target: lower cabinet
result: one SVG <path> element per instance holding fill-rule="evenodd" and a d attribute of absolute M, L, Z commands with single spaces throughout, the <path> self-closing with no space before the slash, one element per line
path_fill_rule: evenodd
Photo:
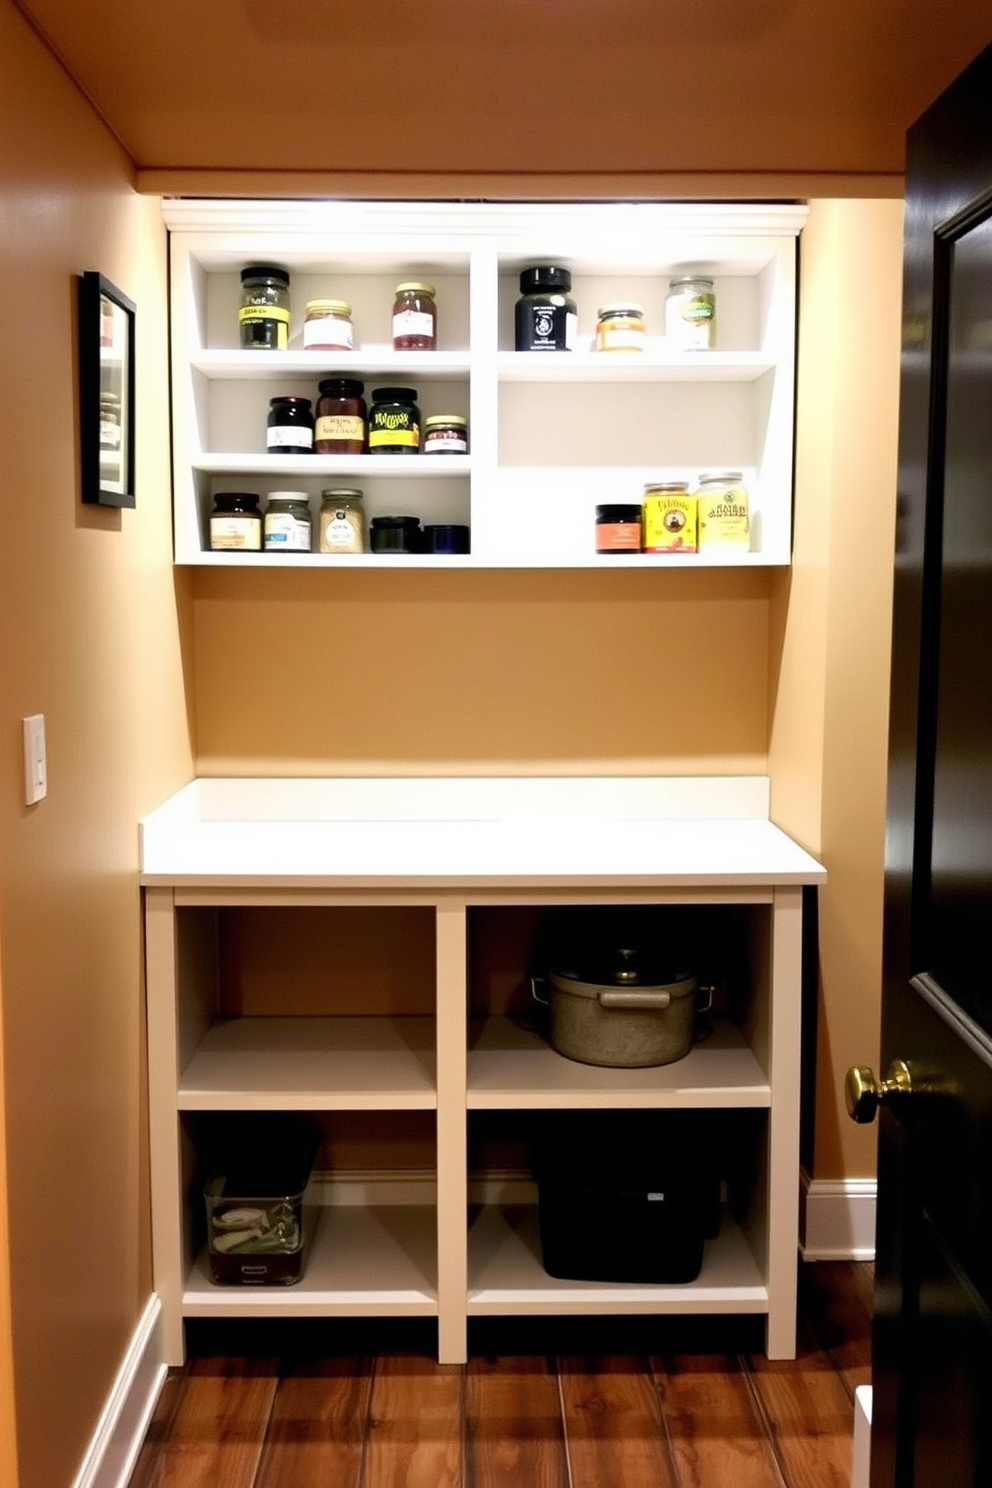
<path fill-rule="evenodd" d="M 794 1356 L 797 1272 L 801 887 L 791 885 L 644 890 L 349 892 L 325 889 L 145 887 L 154 1269 L 169 1363 L 182 1362 L 187 1317 L 436 1316 L 440 1360 L 465 1359 L 470 1318 L 497 1315 L 698 1313 L 764 1315 L 769 1356 Z M 567 908 L 582 920 L 622 906 L 673 932 L 673 956 L 705 985 L 689 1054 L 663 1065 L 614 1068 L 566 1058 L 549 1041 L 545 986 L 552 935 Z M 250 1157 L 259 1132 L 292 1118 L 307 1132 L 315 1153 L 311 1182 L 297 1198 L 308 1241 L 301 1275 L 289 1285 L 265 1279 L 218 1284 L 209 1265 L 205 1187 L 225 1140 Z M 682 1183 L 691 1227 L 702 1224 L 702 1259 L 695 1277 L 685 1280 L 676 1256 L 659 1280 L 623 1276 L 602 1211 L 612 1205 L 620 1225 L 658 1222 L 663 1199 L 672 1213 Z M 601 1236 L 572 1256 L 568 1236 L 584 1203 Z M 644 1153 L 647 1192 L 630 1200 L 614 1185 Z M 552 1230 L 567 1252 L 546 1266 Z"/>

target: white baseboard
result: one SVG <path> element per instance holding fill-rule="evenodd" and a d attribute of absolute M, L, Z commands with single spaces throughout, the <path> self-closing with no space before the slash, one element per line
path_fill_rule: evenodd
<path fill-rule="evenodd" d="M 142 1444 L 167 1371 L 163 1358 L 161 1331 L 161 1303 L 153 1294 L 136 1329 L 72 1487 L 77 1488 L 125 1488 Z"/>
<path fill-rule="evenodd" d="M 801 1251 L 806 1260 L 873 1260 L 875 1252 L 876 1183 L 874 1179 L 814 1180 L 804 1173 L 802 1183 Z"/>
<path fill-rule="evenodd" d="M 859 1386 L 855 1392 L 855 1414 L 854 1419 L 851 1488 L 870 1488 L 870 1440 L 872 1405 L 872 1386 Z"/>

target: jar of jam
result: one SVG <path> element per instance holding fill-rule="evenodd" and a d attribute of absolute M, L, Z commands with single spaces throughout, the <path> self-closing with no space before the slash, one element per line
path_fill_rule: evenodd
<path fill-rule="evenodd" d="M 596 553 L 636 553 L 641 551 L 641 527 L 642 513 L 640 504 L 612 503 L 596 506 Z"/>
<path fill-rule="evenodd" d="M 606 305 L 598 310 L 595 346 L 597 351 L 617 351 L 636 352 L 643 351 L 645 343 L 645 327 L 643 307 L 628 302 Z"/>
<path fill-rule="evenodd" d="M 287 350 L 290 320 L 289 273 L 283 267 L 256 265 L 241 269 L 241 294 L 238 318 L 241 347 L 246 349 Z"/>
<path fill-rule="evenodd" d="M 224 492 L 215 494 L 214 505 L 209 522 L 210 550 L 227 550 L 260 551 L 262 546 L 262 517 L 259 508 L 259 498 L 255 493 L 233 492 Z"/>
<path fill-rule="evenodd" d="M 304 491 L 273 491 L 268 495 L 263 528 L 265 550 L 275 552 L 310 551 L 312 528 L 308 494 Z"/>
<path fill-rule="evenodd" d="M 419 452 L 421 419 L 416 390 L 408 387 L 382 387 L 373 390 L 369 421 L 368 445 L 370 454 L 415 454 Z"/>
<path fill-rule="evenodd" d="M 338 377 L 322 379 L 318 385 L 319 396 L 316 407 L 315 440 L 314 447 L 317 453 L 345 455 L 364 453 L 366 447 L 367 429 L 367 407 L 364 397 L 364 384 L 361 380 Z"/>
<path fill-rule="evenodd" d="M 424 438 L 423 453 L 428 454 L 467 454 L 468 450 L 467 419 L 458 415 L 431 415 L 424 420 Z"/>
<path fill-rule="evenodd" d="M 392 340 L 394 350 L 409 350 L 432 351 L 436 349 L 437 326 L 437 313 L 434 286 L 420 282 L 405 282 L 396 286 L 392 315 Z"/>
<path fill-rule="evenodd" d="M 349 302 L 332 299 L 307 301 L 303 332 L 303 350 L 340 351 L 352 351 L 354 347 L 354 333 L 352 319 L 352 308 Z"/>
<path fill-rule="evenodd" d="M 271 398 L 267 418 L 266 451 L 285 455 L 298 454 L 312 454 L 314 447 L 314 415 L 310 398 L 292 395 Z"/>
<path fill-rule="evenodd" d="M 318 522 L 318 548 L 321 553 L 340 554 L 363 553 L 365 543 L 365 515 L 362 489 L 356 488 L 338 488 L 323 490 Z"/>
<path fill-rule="evenodd" d="M 560 266 L 544 265 L 526 269 L 519 276 L 521 295 L 515 306 L 515 350 L 520 351 L 570 351 L 574 348 L 578 324 L 576 303 L 570 296 L 572 280 L 570 271 Z"/>

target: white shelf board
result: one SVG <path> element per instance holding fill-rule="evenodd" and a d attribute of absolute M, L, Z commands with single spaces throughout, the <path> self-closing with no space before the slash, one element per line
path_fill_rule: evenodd
<path fill-rule="evenodd" d="M 740 1229 L 724 1216 L 719 1237 L 706 1242 L 702 1270 L 696 1281 L 677 1285 L 586 1282 L 551 1278 L 542 1267 L 536 1207 L 488 1206 L 479 1211 L 469 1233 L 468 1316 L 514 1314 L 765 1313 L 769 1304 L 768 1288 Z"/>
<path fill-rule="evenodd" d="M 436 1210 L 430 1206 L 392 1205 L 375 1207 L 321 1207 L 317 1213 L 315 1233 L 302 1280 L 290 1286 L 223 1286 L 212 1283 L 206 1249 L 198 1255 L 184 1288 L 181 1310 L 185 1316 L 233 1317 L 348 1316 L 437 1316 L 436 1255 Z"/>
<path fill-rule="evenodd" d="M 686 1057 L 666 1065 L 637 1069 L 619 1069 L 582 1064 L 559 1055 L 540 1034 L 520 1027 L 507 1018 L 490 1018 L 474 1028 L 468 1056 L 467 1104 L 470 1109 L 677 1108 L 681 1109 L 767 1107 L 771 1104 L 771 1085 L 739 1030 L 727 1019 L 716 1019 L 710 1037 L 697 1042 Z"/>
<path fill-rule="evenodd" d="M 179 1078 L 178 1107 L 187 1110 L 407 1110 L 436 1108 L 435 1057 L 435 1026 L 432 1018 L 318 1017 L 229 1018 L 212 1025 Z"/>
<path fill-rule="evenodd" d="M 404 387 L 413 379 L 426 380 L 464 381 L 469 376 L 470 356 L 468 351 L 401 352 L 377 345 L 356 349 L 350 352 L 288 350 L 282 352 L 203 348 L 195 351 L 190 360 L 191 369 L 211 379 L 234 380 L 268 379 L 277 376 L 309 376 L 317 381 L 336 376 L 381 381 L 388 377 Z"/>
<path fill-rule="evenodd" d="M 230 451 L 194 454 L 191 460 L 191 467 L 202 472 L 230 475 L 241 474 L 263 478 L 284 475 L 338 478 L 346 475 L 366 478 L 401 477 L 408 482 L 411 478 L 438 479 L 467 476 L 471 470 L 471 455 L 371 455 L 334 456 L 321 454 L 291 455 Z"/>
<path fill-rule="evenodd" d="M 496 359 L 500 382 L 543 383 L 589 382 L 609 384 L 629 382 L 753 382 L 776 367 L 774 359 L 766 355 L 747 352 L 712 352 L 682 353 L 657 347 L 637 353 L 575 351 L 568 353 L 501 352 Z"/>

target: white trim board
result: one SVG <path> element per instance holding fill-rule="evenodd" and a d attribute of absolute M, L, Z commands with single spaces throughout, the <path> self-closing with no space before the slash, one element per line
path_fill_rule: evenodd
<path fill-rule="evenodd" d="M 129 1346 L 71 1488 L 126 1488 L 146 1433 L 167 1372 L 163 1357 L 160 1299 L 154 1294 L 149 1299 Z"/>
<path fill-rule="evenodd" d="M 872 1179 L 812 1180 L 804 1172 L 802 1181 L 801 1248 L 804 1259 L 811 1261 L 869 1261 L 875 1258 L 876 1181 Z"/>

